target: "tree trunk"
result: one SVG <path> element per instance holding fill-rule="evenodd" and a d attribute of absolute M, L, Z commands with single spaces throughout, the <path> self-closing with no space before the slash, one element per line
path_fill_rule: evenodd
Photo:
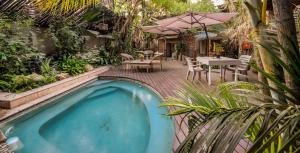
<path fill-rule="evenodd" d="M 262 63 L 260 55 L 257 47 L 254 48 L 255 59 L 256 63 L 259 68 L 263 69 L 263 63 Z M 264 77 L 259 71 L 258 74 L 258 81 L 263 83 L 264 84 L 268 85 L 268 83 L 266 77 Z M 264 95 L 271 96 L 270 90 L 264 87 L 261 88 L 261 93 Z"/>
<path fill-rule="evenodd" d="M 257 46 L 261 63 L 265 72 L 272 74 L 280 74 L 280 70 L 279 70 L 275 67 L 275 63 L 274 61 L 269 54 L 265 49 L 265 48 L 260 45 L 261 44 L 266 46 L 270 45 L 265 42 L 266 38 L 264 36 L 268 35 L 265 33 L 266 27 L 262 25 L 259 25 L 255 30 Z M 283 97 L 279 97 L 277 93 L 272 90 L 270 92 L 273 99 L 284 101 L 284 99 L 280 99 Z M 272 82 L 271 80 L 267 79 L 268 85 L 273 88 L 276 89 L 278 89 L 277 85 Z"/>
<path fill-rule="evenodd" d="M 291 0 L 272 0 L 274 13 L 278 35 L 278 40 L 281 45 L 289 51 L 294 51 L 293 47 L 291 46 L 289 40 L 286 38 L 289 38 L 296 46 L 298 49 L 297 35 L 293 12 Z M 284 74 L 286 85 L 296 93 L 300 91 L 300 85 L 296 83 L 294 79 L 288 74 L 286 70 L 285 70 Z M 284 55 L 283 51 L 281 51 L 281 57 L 286 64 L 289 64 L 288 58 Z"/>
<path fill-rule="evenodd" d="M 280 74 L 280 70 L 279 70 L 275 67 L 275 63 L 274 61 L 269 54 L 260 44 L 266 45 L 267 47 L 266 38 L 263 36 L 266 36 L 266 27 L 264 23 L 262 23 L 261 15 L 262 9 L 262 4 L 261 0 L 249 0 L 245 2 L 245 3 L 249 11 L 249 14 L 252 20 L 251 19 L 254 28 L 255 36 L 255 40 L 257 44 L 256 46 L 258 50 L 261 63 L 263 68 L 265 72 L 272 74 Z M 279 94 L 271 90 L 270 92 L 273 99 L 279 100 L 283 100 L 277 95 Z M 278 89 L 278 88 L 271 80 L 267 79 L 268 85 L 273 88 Z"/>

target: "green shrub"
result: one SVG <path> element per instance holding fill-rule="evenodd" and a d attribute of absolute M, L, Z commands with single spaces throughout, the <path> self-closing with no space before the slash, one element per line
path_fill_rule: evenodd
<path fill-rule="evenodd" d="M 78 27 L 74 26 L 72 22 L 66 22 L 60 19 L 57 19 L 52 22 L 48 31 L 48 34 L 53 41 L 56 48 L 57 54 L 58 56 L 67 55 L 74 55 L 79 52 L 82 52 L 84 49 L 85 38 L 81 35 L 81 29 Z"/>
<path fill-rule="evenodd" d="M 53 76 L 42 76 L 37 74 L 33 74 L 25 76 L 26 75 L 15 75 L 5 74 L 1 76 L 0 77 L 0 90 L 7 92 L 13 92 L 18 93 L 30 90 L 56 81 L 56 78 Z"/>
<path fill-rule="evenodd" d="M 121 62 L 120 58 L 117 56 L 112 54 L 107 51 L 106 51 L 104 47 L 101 47 L 97 50 L 95 50 L 84 53 L 82 57 L 90 64 L 95 65 L 93 66 L 114 65 L 119 65 Z"/>
<path fill-rule="evenodd" d="M 30 40 L 31 20 L 18 20 L 14 21 L 7 19 L 0 18 L 0 70 L 2 74 L 8 73 L 13 74 L 29 74 L 36 70 L 40 59 L 45 55 L 31 46 Z"/>
<path fill-rule="evenodd" d="M 47 59 L 44 59 L 41 63 L 40 70 L 42 74 L 42 75 L 47 76 L 54 76 L 56 73 L 55 69 L 51 67 L 50 62 L 51 64 L 51 59 L 45 58 Z"/>
<path fill-rule="evenodd" d="M 67 57 L 63 57 L 62 61 L 60 61 L 59 66 L 60 69 L 65 72 L 71 75 L 77 75 L 83 73 L 85 70 L 85 66 L 86 62 L 83 60 L 75 57 L 69 56 Z"/>

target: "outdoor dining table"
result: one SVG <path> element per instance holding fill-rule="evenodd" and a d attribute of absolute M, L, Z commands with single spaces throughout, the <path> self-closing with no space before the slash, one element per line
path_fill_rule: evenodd
<path fill-rule="evenodd" d="M 240 60 L 226 57 L 222 57 L 218 58 L 214 57 L 197 57 L 196 60 L 202 65 L 207 65 L 208 67 L 208 85 L 211 85 L 211 78 L 212 66 L 216 66 L 214 65 L 220 66 L 220 71 L 221 69 L 220 76 L 222 79 L 222 70 L 223 66 L 232 65 L 236 66 L 234 78 L 235 82 L 236 80 L 237 82 L 238 72 L 237 66 L 242 63 L 241 62 Z"/>
<path fill-rule="evenodd" d="M 130 65 L 140 67 L 138 66 L 142 67 L 146 67 L 147 71 L 148 74 L 149 72 L 149 68 L 151 68 L 151 64 L 152 60 L 143 60 L 137 59 L 139 60 L 132 60 L 130 61 Z"/>
<path fill-rule="evenodd" d="M 150 60 L 151 55 L 152 57 L 153 51 L 151 50 L 147 50 L 143 51 L 136 51 L 136 53 L 140 53 L 144 55 L 146 57 L 144 58 L 148 60 L 149 58 Z"/>

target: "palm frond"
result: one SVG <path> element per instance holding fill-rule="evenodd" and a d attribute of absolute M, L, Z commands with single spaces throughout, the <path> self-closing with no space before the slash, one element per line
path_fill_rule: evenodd
<path fill-rule="evenodd" d="M 290 105 L 286 103 L 276 104 L 269 102 L 259 103 L 265 98 L 258 93 L 259 85 L 245 82 L 232 82 L 219 85 L 212 93 L 203 93 L 199 92 L 199 87 L 191 84 L 187 83 L 185 88 L 178 92 L 179 98 L 170 98 L 160 105 L 163 106 L 176 106 L 177 110 L 171 111 L 168 115 L 189 113 L 194 112 L 204 116 L 204 119 L 198 120 L 184 143 L 179 146 L 176 152 L 181 153 L 187 151 L 192 152 L 209 152 L 213 153 L 224 152 L 233 152 L 242 139 L 252 140 L 253 144 L 249 152 L 264 152 L 267 150 L 277 151 L 281 149 L 285 150 L 289 150 L 291 146 L 296 146 L 297 135 L 294 139 L 287 139 L 292 142 L 281 144 L 286 139 L 285 133 L 288 128 L 291 132 L 289 136 L 297 134 L 298 127 L 293 129 L 290 127 L 296 127 L 295 123 L 299 124 L 299 117 L 300 113 L 298 109 L 295 105 Z M 256 102 L 250 102 L 246 94 L 239 94 L 244 92 L 253 94 L 257 93 L 259 95 Z"/>
<path fill-rule="evenodd" d="M 46 12 L 50 12 L 55 14 L 58 13 L 67 13 L 90 6 L 94 6 L 102 2 L 102 0 L 82 0 L 78 1 L 68 0 L 34 0 L 33 3 L 41 10 Z"/>

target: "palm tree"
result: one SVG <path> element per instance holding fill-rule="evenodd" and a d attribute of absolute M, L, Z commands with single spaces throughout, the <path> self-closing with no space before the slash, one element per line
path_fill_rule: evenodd
<path fill-rule="evenodd" d="M 292 8 L 291 10 L 292 4 L 291 0 L 272 0 L 273 7 L 275 20 L 276 20 L 276 25 L 278 32 L 278 40 L 283 47 L 286 48 L 290 47 L 290 43 L 284 38 L 287 37 L 292 41 L 293 41 L 296 46 L 298 46 L 297 39 L 297 33 Z M 295 81 L 286 71 L 285 73 L 285 79 L 286 83 L 291 89 L 295 91 L 299 91 L 300 89 L 300 84 Z M 288 63 L 288 57 L 284 56 L 282 49 L 281 51 L 281 55 L 284 60 L 285 63 Z"/>
<path fill-rule="evenodd" d="M 244 2 L 248 10 L 251 22 L 253 27 L 255 43 L 256 43 L 257 53 L 257 58 L 261 59 L 257 59 L 257 63 L 261 63 L 263 65 L 261 65 L 264 70 L 269 73 L 276 74 L 278 78 L 280 78 L 282 73 L 281 74 L 282 70 L 275 65 L 274 61 L 269 54 L 265 49 L 261 44 L 267 45 L 266 44 L 266 40 L 267 40 L 266 36 L 268 36 L 266 32 L 267 27 L 266 22 L 266 17 L 267 1 L 269 0 L 262 0 L 264 1 L 258 0 L 247 0 Z M 278 94 L 272 91 L 271 90 L 271 95 L 274 99 L 278 99 L 281 98 Z M 267 82 L 272 88 L 278 88 L 272 81 L 268 79 Z"/>
<path fill-rule="evenodd" d="M 260 72 L 279 88 L 279 90 L 269 86 L 263 86 L 283 97 L 290 102 L 280 101 L 259 93 L 258 91 L 262 84 L 260 83 L 257 84 L 244 82 L 230 82 L 219 85 L 214 92 L 208 93 L 199 92 L 199 88 L 191 84 L 187 84 L 186 88 L 178 92 L 178 97 L 169 98 L 160 106 L 174 106 L 178 109 L 170 112 L 166 115 L 192 114 L 190 118 L 189 122 L 193 123 L 191 127 L 192 129 L 183 143 L 178 147 L 176 152 L 189 152 L 193 153 L 200 152 L 218 153 L 223 152 L 234 152 L 236 147 L 243 138 L 249 140 L 253 143 L 246 152 L 267 152 L 300 152 L 300 146 L 298 142 L 300 137 L 300 130 L 299 126 L 300 122 L 299 97 L 299 91 L 295 92 L 284 83 L 279 80 L 272 74 L 254 66 Z M 271 47 L 261 45 L 265 50 L 278 65 L 286 70 L 295 80 L 300 81 L 300 55 L 294 54 L 300 50 L 293 45 L 289 51 L 281 46 L 278 41 L 274 40 L 274 44 L 272 45 L 282 49 L 291 62 L 287 64 L 281 59 L 276 54 Z M 293 60 L 295 57 L 297 61 Z"/>
<path fill-rule="evenodd" d="M 73 11 L 75 11 L 79 9 L 84 8 L 88 6 L 94 6 L 104 1 L 107 2 L 111 2 L 108 0 L 33 0 L 33 2 L 37 7 L 43 11 L 45 11 L 53 13 L 57 13 L 57 9 L 58 10 L 59 10 L 58 12 L 63 13 L 67 13 Z"/>

